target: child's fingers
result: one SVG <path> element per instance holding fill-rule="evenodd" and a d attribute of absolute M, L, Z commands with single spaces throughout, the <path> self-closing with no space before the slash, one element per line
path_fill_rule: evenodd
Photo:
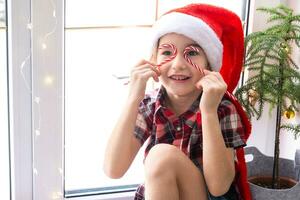
<path fill-rule="evenodd" d="M 221 84 L 226 84 L 222 76 L 219 72 L 211 71 L 204 69 L 204 71 L 205 77 L 213 79 L 217 82 L 219 82 Z"/>
<path fill-rule="evenodd" d="M 156 66 L 152 63 L 148 61 L 144 60 L 141 61 L 137 64 L 139 64 L 141 65 L 137 65 L 134 67 L 134 71 L 135 70 L 146 68 L 152 69 L 155 73 L 156 71 L 156 73 L 159 77 L 161 74 L 158 67 Z"/>
<path fill-rule="evenodd" d="M 207 84 L 210 82 L 206 79 L 202 78 L 201 80 L 196 83 L 196 87 L 199 89 L 203 89 L 206 85 Z"/>
<path fill-rule="evenodd" d="M 153 70 L 159 75 L 161 74 L 160 71 L 159 67 L 156 67 L 158 66 L 154 64 L 149 61 L 145 61 L 151 66 L 152 66 Z"/>
<path fill-rule="evenodd" d="M 212 72 L 206 69 L 203 70 L 205 76 L 211 74 Z"/>
<path fill-rule="evenodd" d="M 158 76 L 156 72 L 152 70 L 147 70 L 149 71 L 145 71 L 143 74 L 144 77 L 148 79 L 151 77 L 157 82 L 159 81 Z"/>
<path fill-rule="evenodd" d="M 158 78 L 159 76 L 151 67 L 147 66 L 140 66 L 139 68 L 135 68 L 132 73 L 133 80 L 134 79 L 146 79 L 148 80 L 151 76 L 157 83 L 159 80 Z"/>

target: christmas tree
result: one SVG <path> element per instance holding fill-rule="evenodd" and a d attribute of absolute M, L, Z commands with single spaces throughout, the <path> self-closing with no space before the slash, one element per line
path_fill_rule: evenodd
<path fill-rule="evenodd" d="M 244 70 L 249 70 L 249 78 L 241 87 L 236 90 L 235 95 L 238 99 L 250 117 L 260 118 L 267 103 L 270 105 L 270 111 L 277 107 L 275 142 L 272 188 L 278 188 L 279 167 L 279 136 L 281 129 L 286 129 L 294 133 L 296 139 L 300 134 L 300 124 L 282 123 L 282 115 L 289 119 L 295 116 L 295 112 L 299 112 L 298 108 L 300 100 L 300 76 L 298 67 L 291 57 L 292 47 L 296 46 L 300 47 L 300 15 L 295 15 L 292 10 L 283 5 L 280 5 L 274 8 L 259 8 L 258 10 L 269 14 L 268 23 L 272 25 L 265 30 L 252 33 L 245 37 L 245 44 L 246 50 L 245 55 Z"/>

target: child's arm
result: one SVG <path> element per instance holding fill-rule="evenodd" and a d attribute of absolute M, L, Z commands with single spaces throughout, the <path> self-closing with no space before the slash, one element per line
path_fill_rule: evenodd
<path fill-rule="evenodd" d="M 117 122 L 108 141 L 106 148 L 104 160 L 104 171 L 109 177 L 114 178 L 119 178 L 123 176 L 129 167 L 136 155 L 141 146 L 140 142 L 134 135 L 134 130 L 137 118 L 139 105 L 144 97 L 145 93 L 146 84 L 149 78 L 153 77 L 154 80 L 158 81 L 158 73 L 148 62 L 143 60 L 144 61 L 139 62 L 136 67 L 132 70 L 130 84 L 130 89 L 128 98 L 122 113 Z"/>
<path fill-rule="evenodd" d="M 205 76 L 198 82 L 197 86 L 203 89 L 203 92 L 200 103 L 200 108 L 202 119 L 203 141 L 203 171 L 206 183 L 211 194 L 215 196 L 220 196 L 227 192 L 235 176 L 234 157 L 233 148 L 226 148 L 224 140 L 222 135 L 219 121 L 217 111 L 218 107 L 225 92 L 227 88 L 226 84 L 219 73 L 215 72 L 210 72 L 205 69 Z"/>

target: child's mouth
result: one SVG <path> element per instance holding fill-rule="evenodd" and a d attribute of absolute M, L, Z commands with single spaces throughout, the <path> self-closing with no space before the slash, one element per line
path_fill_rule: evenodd
<path fill-rule="evenodd" d="M 189 76 L 181 75 L 173 75 L 169 77 L 170 79 L 178 81 L 184 81 L 190 79 L 190 77 Z"/>

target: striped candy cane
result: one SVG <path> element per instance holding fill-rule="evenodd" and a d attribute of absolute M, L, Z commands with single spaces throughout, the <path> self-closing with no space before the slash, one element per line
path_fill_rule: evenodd
<path fill-rule="evenodd" d="M 190 58 L 188 54 L 190 51 L 196 51 L 198 53 L 201 51 L 197 48 L 193 46 L 188 46 L 190 47 L 185 48 L 184 53 L 184 57 L 186 61 L 198 70 L 199 70 L 201 74 L 205 74 L 204 73 L 203 69 L 193 62 Z"/>
<path fill-rule="evenodd" d="M 172 52 L 171 56 L 170 56 L 157 65 L 155 66 L 158 68 L 167 63 L 168 62 L 172 61 L 176 56 L 177 55 L 177 51 L 176 47 L 172 44 L 163 44 L 157 49 L 161 50 L 159 49 L 164 49 L 164 48 L 173 50 L 172 51 Z"/>

